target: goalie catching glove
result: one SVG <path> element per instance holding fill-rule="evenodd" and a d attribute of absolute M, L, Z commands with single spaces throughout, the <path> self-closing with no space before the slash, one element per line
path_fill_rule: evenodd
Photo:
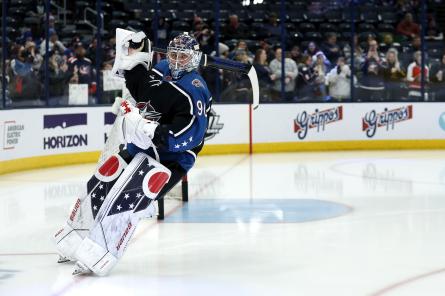
<path fill-rule="evenodd" d="M 140 31 L 141 32 L 133 33 L 128 35 L 123 38 L 118 38 L 117 42 L 118 42 L 115 61 L 112 72 L 117 76 L 123 78 L 125 70 L 129 70 L 133 69 L 136 65 L 143 65 L 148 71 L 151 67 L 153 55 L 152 49 L 151 42 L 147 37 L 144 32 Z"/>
<path fill-rule="evenodd" d="M 124 115 L 117 118 L 117 120 L 121 120 L 121 128 L 120 139 L 121 143 L 132 143 L 140 148 L 145 150 L 149 148 L 153 145 L 152 140 L 154 136 L 155 130 L 159 124 L 156 122 L 150 121 L 142 117 L 138 108 L 133 105 L 130 101 L 126 100 L 120 100 L 120 97 L 115 99 L 121 101 L 120 108 L 120 113 Z"/>

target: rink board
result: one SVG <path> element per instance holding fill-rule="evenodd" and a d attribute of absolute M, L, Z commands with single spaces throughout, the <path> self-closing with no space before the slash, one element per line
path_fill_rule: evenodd
<path fill-rule="evenodd" d="M 348 104 L 263 104 L 250 117 L 248 105 L 214 105 L 214 113 L 210 120 L 208 138 L 202 154 L 247 153 L 251 144 L 253 152 L 307 151 L 316 150 L 381 149 L 445 149 L 445 103 L 350 103 Z M 0 111 L 0 173 L 30 168 L 96 161 L 106 139 L 106 134 L 114 122 L 114 115 L 109 112 L 110 107 L 74 107 L 72 108 L 54 108 L 7 110 Z"/>

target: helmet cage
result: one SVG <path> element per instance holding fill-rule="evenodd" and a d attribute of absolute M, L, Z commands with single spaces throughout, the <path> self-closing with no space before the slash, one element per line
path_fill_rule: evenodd
<path fill-rule="evenodd" d="M 202 54 L 199 50 L 199 45 L 194 38 L 185 33 L 172 40 L 167 48 L 167 58 L 170 70 L 173 78 L 177 79 L 181 76 L 186 72 L 189 72 L 198 68 L 201 58 Z M 181 38 L 185 38 L 182 41 Z M 189 39 L 193 38 L 193 40 Z"/>

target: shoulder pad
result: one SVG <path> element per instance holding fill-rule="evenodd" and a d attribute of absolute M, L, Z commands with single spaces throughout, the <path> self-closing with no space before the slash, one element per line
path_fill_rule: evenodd
<path fill-rule="evenodd" d="M 154 68 L 163 73 L 165 73 L 165 72 L 168 68 L 168 61 L 165 59 L 164 59 L 160 61 L 154 66 Z"/>
<path fill-rule="evenodd" d="M 198 73 L 194 72 L 190 72 L 182 77 L 181 79 L 176 82 L 178 84 L 185 90 L 189 92 L 189 93 L 196 94 L 200 93 L 204 95 L 205 96 L 210 96 L 206 82 L 204 80 Z"/>

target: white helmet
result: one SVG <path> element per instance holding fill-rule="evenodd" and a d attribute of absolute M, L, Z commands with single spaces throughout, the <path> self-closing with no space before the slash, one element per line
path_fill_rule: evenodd
<path fill-rule="evenodd" d="M 201 58 L 202 54 L 199 50 L 199 44 L 194 37 L 190 36 L 186 31 L 171 40 L 168 45 L 167 50 L 167 58 L 170 70 L 173 78 L 178 79 L 184 74 L 198 68 Z"/>

